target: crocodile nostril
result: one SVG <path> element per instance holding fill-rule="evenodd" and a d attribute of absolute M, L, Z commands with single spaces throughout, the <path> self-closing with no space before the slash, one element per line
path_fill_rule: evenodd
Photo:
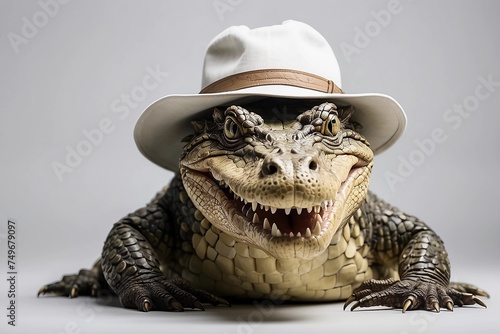
<path fill-rule="evenodd" d="M 294 177 L 295 174 L 306 175 L 310 173 L 318 173 L 320 168 L 318 158 L 312 155 L 305 155 L 301 156 L 297 154 L 292 156 L 282 155 L 278 156 L 271 154 L 265 158 L 261 167 L 261 175 L 267 177 L 274 177 L 282 173 L 288 177 Z"/>
<path fill-rule="evenodd" d="M 262 171 L 264 175 L 271 175 L 275 174 L 278 170 L 278 169 L 277 165 L 273 162 L 269 162 L 263 166 Z"/>
<path fill-rule="evenodd" d="M 316 161 L 312 160 L 313 161 L 310 161 L 309 165 L 309 169 L 311 170 L 315 170 L 319 167 L 318 166 Z"/>

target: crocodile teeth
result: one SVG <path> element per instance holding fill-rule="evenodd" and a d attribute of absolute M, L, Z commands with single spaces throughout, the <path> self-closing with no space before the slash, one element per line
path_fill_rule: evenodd
<path fill-rule="evenodd" d="M 326 209 L 328 207 L 333 205 L 333 200 L 325 200 L 325 201 L 321 203 L 321 208 Z"/>
<path fill-rule="evenodd" d="M 251 217 L 251 213 L 252 213 L 250 208 L 248 208 L 245 213 L 245 216 L 250 217 Z"/>
<path fill-rule="evenodd" d="M 319 221 L 317 221 L 315 226 L 312 232 L 313 235 L 319 236 L 321 233 L 321 228 L 320 224 L 321 225 Z"/>
<path fill-rule="evenodd" d="M 264 218 L 263 227 L 265 229 L 271 229 L 271 227 L 268 219 L 266 218 Z M 273 225 L 275 225 L 274 223 Z"/>
<path fill-rule="evenodd" d="M 278 229 L 276 224 L 274 223 L 273 223 L 271 231 L 271 234 L 272 236 L 281 237 L 282 235 L 281 231 Z"/>
<path fill-rule="evenodd" d="M 333 200 L 325 200 L 319 205 L 314 205 L 307 207 L 295 207 L 279 208 L 258 203 L 257 201 L 249 200 L 239 196 L 235 193 L 224 182 L 224 184 L 234 196 L 234 198 L 243 202 L 245 206 L 242 209 L 242 213 L 254 224 L 262 226 L 262 229 L 269 231 L 272 236 L 277 237 L 288 237 L 292 238 L 296 237 L 301 238 L 308 238 L 314 236 L 318 236 L 322 234 L 323 219 L 321 215 L 321 210 L 333 206 Z M 313 213 L 316 222 L 313 228 L 307 227 L 305 231 L 295 232 L 286 232 L 288 233 L 281 232 L 276 223 L 271 224 L 268 218 L 264 218 L 262 222 L 256 211 L 259 209 L 266 212 L 270 211 L 271 214 L 276 214 L 280 209 L 287 215 L 291 214 L 292 210 L 296 210 L 297 215 L 301 215 L 303 211 L 307 211 L 307 213 Z"/>

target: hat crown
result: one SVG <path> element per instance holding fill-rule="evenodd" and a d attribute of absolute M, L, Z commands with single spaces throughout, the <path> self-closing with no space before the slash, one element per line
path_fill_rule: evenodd
<path fill-rule="evenodd" d="M 213 107 L 239 103 L 248 98 L 255 99 L 268 98 L 318 100 L 333 102 L 338 105 L 353 105 L 356 109 L 352 116 L 353 120 L 363 125 L 359 132 L 368 140 L 374 153 L 380 153 L 392 145 L 403 133 L 406 122 L 406 117 L 402 108 L 391 96 L 373 93 L 357 94 L 345 93 L 339 88 L 341 84 L 340 69 L 336 58 L 327 41 L 315 30 L 306 24 L 295 21 L 286 21 L 281 25 L 260 28 L 252 30 L 244 26 L 240 26 L 228 28 L 211 41 L 207 50 L 203 72 L 202 90 L 195 94 L 174 94 L 165 96 L 153 103 L 146 109 L 138 120 L 134 132 L 134 136 L 139 149 L 149 159 L 159 165 L 173 171 L 179 170 L 179 158 L 182 154 L 185 143 L 180 140 L 191 134 L 193 130 L 191 120 L 204 118 Z"/>
<path fill-rule="evenodd" d="M 250 29 L 246 26 L 234 26 L 225 30 L 212 40 L 206 52 L 202 77 L 202 89 L 217 81 L 235 74 L 250 71 L 269 69 L 288 69 L 310 73 L 333 81 L 337 86 L 341 87 L 341 78 L 340 69 L 336 57 L 326 39 L 317 31 L 305 23 L 289 20 L 280 25 Z"/>

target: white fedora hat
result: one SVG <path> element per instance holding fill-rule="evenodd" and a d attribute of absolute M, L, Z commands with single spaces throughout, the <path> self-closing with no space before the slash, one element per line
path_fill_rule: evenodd
<path fill-rule="evenodd" d="M 216 107 L 268 97 L 299 99 L 317 99 L 333 102 L 340 106 L 353 105 L 355 109 L 352 119 L 364 126 L 359 132 L 367 138 L 375 154 L 382 152 L 392 145 L 402 134 L 406 125 L 406 116 L 401 106 L 390 96 L 375 93 L 363 94 L 344 94 L 341 89 L 341 77 L 338 62 L 330 46 L 323 36 L 306 24 L 295 21 L 285 21 L 282 25 L 278 25 L 253 29 L 243 26 L 230 27 L 214 38 L 210 43 L 206 53 L 202 77 L 202 88 L 200 93 L 168 95 L 151 104 L 138 119 L 134 132 L 134 138 L 141 153 L 153 162 L 169 170 L 176 171 L 179 167 L 179 159 L 184 145 L 181 140 L 193 132 L 191 121 L 200 118 L 203 113 Z"/>

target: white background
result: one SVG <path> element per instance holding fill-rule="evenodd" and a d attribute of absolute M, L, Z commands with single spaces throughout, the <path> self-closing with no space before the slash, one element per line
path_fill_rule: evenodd
<path fill-rule="evenodd" d="M 18 303 L 17 328 L 7 326 L 6 311 L 0 312 L 0 328 L 24 333 L 119 332 L 121 327 L 146 331 L 155 328 L 177 332 L 259 333 L 286 329 L 290 332 L 302 332 L 318 327 L 352 331 L 411 333 L 452 331 L 459 332 L 480 328 L 485 333 L 498 323 L 498 282 L 499 195 L 498 159 L 500 139 L 500 84 L 499 1 L 320 1 L 250 0 L 164 1 L 6 1 L 0 2 L 0 163 L 1 277 L 6 276 L 6 225 L 9 217 L 17 222 Z M 288 18 L 310 23 L 328 39 L 338 58 L 343 75 L 342 88 L 351 93 L 380 92 L 397 98 L 409 117 L 407 131 L 396 145 L 376 158 L 371 187 L 382 198 L 427 222 L 444 240 L 451 257 L 454 280 L 471 281 L 492 293 L 488 309 L 470 308 L 441 313 L 413 312 L 401 316 L 398 310 L 343 312 L 340 304 L 275 306 L 270 312 L 253 305 L 180 314 L 143 313 L 99 305 L 88 299 L 34 298 L 39 286 L 93 263 L 113 222 L 144 204 L 173 176 L 140 156 L 131 135 L 137 117 L 152 101 L 171 93 L 198 93 L 204 52 L 209 41 L 227 26 L 244 24 L 252 28 L 280 23 Z M 64 163 L 68 152 L 86 140 L 84 132 L 95 129 L 108 118 L 110 126 L 102 138 L 70 171 L 57 176 L 52 164 Z M 145 89 L 143 82 L 151 69 L 163 72 L 153 89 Z M 8 301 L 6 279 L 0 279 L 0 309 L 5 311 Z M 481 82 L 488 79 L 497 84 L 486 88 Z M 431 134 L 441 131 L 439 143 Z M 463 115 L 452 111 L 463 105 Z"/>

